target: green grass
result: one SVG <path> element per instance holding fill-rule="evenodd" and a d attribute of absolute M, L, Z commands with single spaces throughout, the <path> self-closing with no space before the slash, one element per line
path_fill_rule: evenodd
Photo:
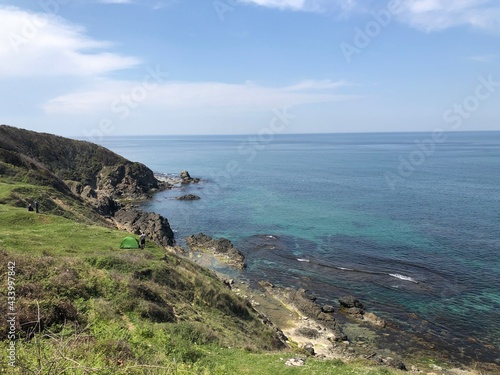
<path fill-rule="evenodd" d="M 80 224 L 65 218 L 52 215 L 40 214 L 35 214 L 20 208 L 13 208 L 8 211 L 0 211 L 3 228 L 3 235 L 0 239 L 0 246 L 14 251 L 40 255 L 65 255 L 73 253 L 83 255 L 100 253 L 104 251 L 117 250 L 121 241 L 125 237 L 123 232 L 99 226 Z"/>
<path fill-rule="evenodd" d="M 121 250 L 118 246 L 127 233 L 101 226 L 87 224 L 52 214 L 37 214 L 11 204 L 29 198 L 25 195 L 38 191 L 43 194 L 52 192 L 42 187 L 1 182 L 0 187 L 0 202 L 0 214 L 2 233 L 0 240 L 0 279 L 3 285 L 7 283 L 7 264 L 15 261 L 16 320 L 16 368 L 8 367 L 6 355 L 0 355 L 0 373 L 19 374 L 282 374 L 364 374 L 377 375 L 397 373 L 386 369 L 369 367 L 366 363 L 346 363 L 339 361 L 325 361 L 309 358 L 304 367 L 291 368 L 285 365 L 286 359 L 300 354 L 279 347 L 272 329 L 263 323 L 248 303 L 228 290 L 213 273 L 185 259 L 169 254 L 150 242 L 145 250 Z M 0 353 L 6 353 L 9 345 L 8 327 L 0 324 Z M 4 301 L 0 306 L 0 316 L 7 316 L 7 305 Z M 1 300 L 6 301 L 6 288 L 2 287 Z M 82 206 L 74 209 L 83 211 Z"/>

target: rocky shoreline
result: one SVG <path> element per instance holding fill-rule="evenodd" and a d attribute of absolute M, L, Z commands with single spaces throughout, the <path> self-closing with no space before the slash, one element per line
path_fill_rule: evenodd
<path fill-rule="evenodd" d="M 400 330 L 364 309 L 362 303 L 353 296 L 340 297 L 337 306 L 318 304 L 316 297 L 309 294 L 308 290 L 280 287 L 262 280 L 255 287 L 247 280 L 227 277 L 229 275 L 218 273 L 219 278 L 235 293 L 245 299 L 282 334 L 288 346 L 299 348 L 303 354 L 295 365 L 303 365 L 310 356 L 321 359 L 339 359 L 348 361 L 358 359 L 366 360 L 378 365 L 418 374 L 433 375 L 469 375 L 498 374 L 498 368 L 485 364 L 476 364 L 475 368 L 450 360 L 445 353 L 441 353 L 434 348 L 432 343 L 418 342 L 416 338 L 406 332 Z M 190 257 L 204 267 L 211 268 L 219 261 L 213 254 L 204 253 Z M 397 343 L 402 341 L 413 342 L 414 349 L 410 354 L 399 349 Z M 397 344 L 391 346 L 391 342 Z"/>
<path fill-rule="evenodd" d="M 355 359 L 368 360 L 376 364 L 410 372 L 431 375 L 461 374 L 466 375 L 493 374 L 500 373 L 500 368 L 494 364 L 484 363 L 477 363 L 474 368 L 468 367 L 456 360 L 450 360 L 445 352 L 440 353 L 433 343 L 425 342 L 407 332 L 402 331 L 393 324 L 387 322 L 365 308 L 355 296 L 344 296 L 339 298 L 337 306 L 321 305 L 316 302 L 316 297 L 309 295 L 305 289 L 282 288 L 265 281 L 260 281 L 257 287 L 251 287 L 249 281 L 232 279 L 230 274 L 219 274 L 220 279 L 235 293 L 248 300 L 259 313 L 282 334 L 285 341 L 290 347 L 297 346 L 304 352 L 304 358 L 293 364 L 300 366 L 307 357 L 313 356 L 317 358 L 350 360 Z M 190 258 L 205 267 L 213 269 L 215 264 L 240 271 L 245 268 L 245 256 L 226 238 L 214 239 L 202 233 L 190 235 L 185 239 L 188 249 L 167 245 L 166 250 Z M 161 180 L 168 183 L 171 188 L 179 187 L 184 183 L 199 183 L 200 179 L 193 179 L 187 174 L 191 180 L 171 175 Z M 405 348 L 412 347 L 411 354 L 397 344 L 403 341 Z"/>

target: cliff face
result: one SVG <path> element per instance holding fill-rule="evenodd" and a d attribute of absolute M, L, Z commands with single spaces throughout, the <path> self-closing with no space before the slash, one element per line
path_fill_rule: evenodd
<path fill-rule="evenodd" d="M 132 162 L 101 146 L 89 142 L 74 140 L 46 133 L 39 133 L 9 126 L 0 125 L 0 159 L 5 174 L 23 175 L 22 170 L 11 170 L 8 174 L 9 164 L 28 170 L 36 169 L 45 171 L 41 173 L 34 173 L 30 175 L 36 178 L 41 174 L 51 174 L 49 180 L 53 179 L 54 175 L 61 180 L 77 182 L 83 186 L 88 186 L 113 198 L 119 197 L 123 195 L 141 197 L 153 189 L 158 189 L 159 185 L 152 171 L 143 164 Z"/>
<path fill-rule="evenodd" d="M 88 219 L 93 220 L 97 214 L 111 218 L 121 227 L 120 218 L 124 215 L 115 215 L 125 204 L 147 198 L 151 192 L 163 188 L 150 169 L 141 163 L 132 162 L 101 146 L 84 141 L 74 140 L 50 134 L 35 132 L 0 124 L 0 176 L 4 176 L 15 182 L 24 182 L 32 185 L 49 187 L 58 193 L 50 197 L 44 194 L 17 197 L 19 206 L 28 205 L 30 199 L 42 201 L 43 208 L 54 207 L 53 213 L 69 212 L 74 201 L 83 202 L 94 212 L 83 213 Z M 173 235 L 167 220 L 159 215 L 156 215 L 158 223 L 154 228 L 160 228 L 154 233 L 150 233 L 150 238 L 157 238 L 159 244 L 172 243 Z M 138 233 L 140 229 L 127 224 L 126 230 Z M 60 197 L 64 197 L 65 202 L 61 203 Z"/>

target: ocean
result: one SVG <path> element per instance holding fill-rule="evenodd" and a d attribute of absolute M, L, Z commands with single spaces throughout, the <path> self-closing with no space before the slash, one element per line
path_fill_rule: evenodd
<path fill-rule="evenodd" d="M 411 332 L 438 341 L 450 343 L 459 351 L 472 358 L 500 363 L 500 132 L 451 132 L 446 134 L 418 133 L 330 134 L 279 135 L 106 137 L 100 144 L 131 160 L 142 162 L 156 172 L 177 175 L 184 169 L 203 181 L 158 193 L 143 207 L 167 217 L 180 245 L 187 235 L 202 232 L 213 237 L 226 237 L 246 255 L 247 269 L 237 276 L 253 282 L 263 279 L 282 286 L 305 287 L 325 302 L 336 304 L 338 297 L 350 294 L 360 299 L 367 309 Z M 181 202 L 174 197 L 189 193 L 199 195 L 201 200 Z"/>

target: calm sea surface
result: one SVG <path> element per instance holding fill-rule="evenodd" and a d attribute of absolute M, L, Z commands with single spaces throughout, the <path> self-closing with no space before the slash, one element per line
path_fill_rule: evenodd
<path fill-rule="evenodd" d="M 203 179 L 201 183 L 159 193 L 144 208 L 167 216 L 180 244 L 187 235 L 202 232 L 214 237 L 226 237 L 246 254 L 248 266 L 242 276 L 252 281 L 263 279 L 285 286 L 303 286 L 333 304 L 340 295 L 352 294 L 360 298 L 368 309 L 414 332 L 425 331 L 440 339 L 456 342 L 458 351 L 478 340 L 490 345 L 489 361 L 500 358 L 500 132 L 446 133 L 446 140 L 432 141 L 432 135 L 424 133 L 277 135 L 260 139 L 256 136 L 192 136 L 108 137 L 101 144 L 131 160 L 142 162 L 156 172 L 178 175 L 184 169 Z M 178 201 L 173 198 L 187 193 L 199 195 L 202 199 L 197 201 Z"/>

